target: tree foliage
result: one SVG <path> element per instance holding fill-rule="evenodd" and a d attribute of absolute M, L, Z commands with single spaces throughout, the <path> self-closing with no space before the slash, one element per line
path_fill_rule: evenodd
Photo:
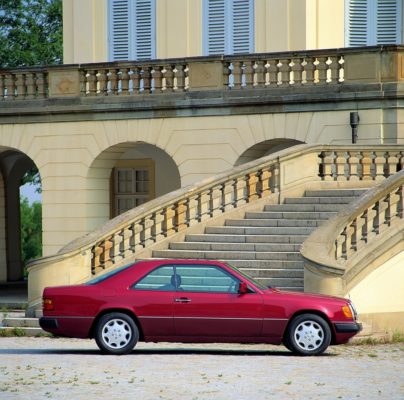
<path fill-rule="evenodd" d="M 62 45 L 62 0 L 0 0 L 0 67 L 6 68 L 24 66 L 58 64 L 62 63 L 62 56 L 63 52 Z"/>
<path fill-rule="evenodd" d="M 24 264 L 31 260 L 42 256 L 42 204 L 39 202 L 35 202 L 30 205 L 28 199 L 22 196 L 20 203 L 21 223 L 21 257 Z"/>

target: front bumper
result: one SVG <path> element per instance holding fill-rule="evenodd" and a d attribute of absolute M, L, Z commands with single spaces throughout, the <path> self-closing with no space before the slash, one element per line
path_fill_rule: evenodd
<path fill-rule="evenodd" d="M 353 334 L 359 333 L 362 329 L 362 324 L 360 323 L 355 322 L 351 322 L 349 323 L 334 323 L 335 329 L 337 333 L 355 333 Z"/>

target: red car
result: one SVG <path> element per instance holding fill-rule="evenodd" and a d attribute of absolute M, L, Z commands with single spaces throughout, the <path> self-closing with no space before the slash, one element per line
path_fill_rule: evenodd
<path fill-rule="evenodd" d="M 43 329 L 56 335 L 78 338 L 94 338 L 102 352 L 114 354 L 130 353 L 138 341 L 163 342 L 216 342 L 284 344 L 292 352 L 303 355 L 315 355 L 323 353 L 330 344 L 343 344 L 361 330 L 361 324 L 356 322 L 357 315 L 352 303 L 347 299 L 311 294 L 283 291 L 263 286 L 235 268 L 217 261 L 197 260 L 159 260 L 153 259 L 135 263 L 110 272 L 81 285 L 45 288 L 43 295 L 43 316 L 39 322 Z"/>

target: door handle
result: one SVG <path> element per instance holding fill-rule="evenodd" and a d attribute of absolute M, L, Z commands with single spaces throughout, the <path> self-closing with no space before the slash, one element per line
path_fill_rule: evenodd
<path fill-rule="evenodd" d="M 175 302 L 180 303 L 187 303 L 191 302 L 191 299 L 184 297 L 180 297 L 182 298 L 175 298 Z"/>

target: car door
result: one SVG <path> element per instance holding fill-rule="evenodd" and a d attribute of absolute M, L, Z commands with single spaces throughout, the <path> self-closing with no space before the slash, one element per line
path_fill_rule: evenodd
<path fill-rule="evenodd" d="M 174 328 L 176 336 L 188 340 L 206 337 L 222 339 L 229 338 L 250 338 L 260 336 L 263 322 L 262 315 L 263 299 L 261 294 L 255 293 L 238 294 L 239 279 L 219 266 L 213 265 L 189 264 L 189 265 L 175 265 L 175 273 L 180 284 L 177 290 L 174 301 Z"/>
<path fill-rule="evenodd" d="M 153 270 L 147 274 L 130 288 L 129 293 L 131 302 L 135 313 L 138 319 L 145 338 L 171 338 L 174 334 L 174 325 L 173 321 L 175 288 L 172 284 L 172 278 L 174 274 L 173 266 L 169 265 L 163 265 Z"/>

